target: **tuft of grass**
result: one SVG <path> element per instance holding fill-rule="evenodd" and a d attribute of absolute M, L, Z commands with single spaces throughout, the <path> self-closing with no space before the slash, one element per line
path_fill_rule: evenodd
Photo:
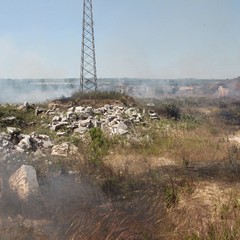
<path fill-rule="evenodd" d="M 91 128 L 89 131 L 91 141 L 89 145 L 89 158 L 90 162 L 94 164 L 94 165 L 98 165 L 102 163 L 102 160 L 104 156 L 106 156 L 107 153 L 109 148 L 108 140 L 104 135 L 104 134 L 100 128 Z"/>
<path fill-rule="evenodd" d="M 164 194 L 165 197 L 164 198 L 166 205 L 167 208 L 169 208 L 173 206 L 177 203 L 179 199 L 178 190 L 177 186 L 175 185 L 172 177 L 170 175 L 170 185 L 169 183 L 166 187 L 165 185 Z"/>

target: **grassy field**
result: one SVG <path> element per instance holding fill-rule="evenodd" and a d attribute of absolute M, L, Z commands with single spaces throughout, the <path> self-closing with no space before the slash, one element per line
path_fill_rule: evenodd
<path fill-rule="evenodd" d="M 2 199 L 1 211 L 5 217 L 9 215 L 15 220 L 3 222 L 0 234 L 0 239 L 121 239 L 209 240 L 231 240 L 240 239 L 240 184 L 239 180 L 240 172 L 240 148 L 237 142 L 231 141 L 231 137 L 240 134 L 240 102 L 234 99 L 179 98 L 157 100 L 151 99 L 155 105 L 151 107 L 145 106 L 150 100 L 135 100 L 124 95 L 112 93 L 104 93 L 97 96 L 76 94 L 70 99 L 61 100 L 61 104 L 69 105 L 76 104 L 88 105 L 92 103 L 98 106 L 101 102 L 135 106 L 140 109 L 150 108 L 159 114 L 160 120 L 151 120 L 146 116 L 145 123 L 136 125 L 131 130 L 130 137 L 124 136 L 113 137 L 107 135 L 99 129 L 95 128 L 91 129 L 84 142 L 80 137 L 69 134 L 63 137 L 58 137 L 48 129 L 42 126 L 42 121 L 49 123 L 51 118 L 47 117 L 34 116 L 34 108 L 27 111 L 17 110 L 16 106 L 7 105 L 0 107 L 0 119 L 14 115 L 16 119 L 10 125 L 22 128 L 26 134 L 32 131 L 49 134 L 56 143 L 68 141 L 78 147 L 78 153 L 67 158 L 49 156 L 33 161 L 31 156 L 25 157 L 27 162 L 36 168 L 42 195 L 38 198 L 26 203 L 19 202 L 11 191 Z M 44 220 L 48 223 L 29 226 L 14 218 L 19 215 L 26 219 Z M 77 173 L 77 181 L 66 172 L 72 171 Z M 0 126 L 3 132 L 9 124 L 2 122 Z M 59 171 L 63 172 L 60 177 L 54 177 Z M 6 165 L 2 164 L 3 170 Z"/>

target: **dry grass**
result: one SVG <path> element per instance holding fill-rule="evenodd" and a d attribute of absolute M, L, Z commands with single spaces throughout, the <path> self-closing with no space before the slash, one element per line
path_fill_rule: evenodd
<path fill-rule="evenodd" d="M 240 206 L 239 202 L 240 196 L 239 185 L 240 167 L 239 163 L 240 151 L 238 146 L 233 146 L 228 140 L 229 134 L 236 130 L 236 117 L 233 124 L 218 117 L 228 108 L 237 116 L 236 106 L 229 108 L 231 102 L 215 100 L 211 100 L 210 104 L 205 98 L 198 101 L 191 99 L 178 101 L 178 105 L 181 109 L 181 118 L 177 121 L 163 116 L 160 121 L 153 121 L 143 126 L 137 126 L 132 129 L 133 138 L 120 137 L 113 139 L 107 138 L 108 150 L 101 164 L 94 165 L 87 161 L 87 144 L 76 139 L 70 141 L 80 147 L 80 154 L 71 158 L 51 158 L 47 157 L 31 163 L 36 167 L 41 185 L 41 195 L 27 203 L 20 202 L 15 194 L 10 191 L 1 201 L 1 216 L 11 216 L 13 220 L 5 218 L 5 224 L 1 224 L 0 235 L 1 239 L 57 239 L 61 240 L 94 239 L 124 240 L 128 239 L 163 240 L 231 240 L 240 239 Z M 40 221 L 47 220 L 45 224 L 32 225 L 31 218 Z M 77 175 L 71 175 L 65 174 L 70 170 L 78 171 Z M 22 219 L 28 219 L 31 224 L 26 225 Z M 1 174 L 5 174 L 8 167 L 1 170 Z M 17 215 L 24 217 L 18 220 Z M 168 100 L 167 104 L 175 102 Z M 101 144 L 96 146 L 101 148 Z"/>

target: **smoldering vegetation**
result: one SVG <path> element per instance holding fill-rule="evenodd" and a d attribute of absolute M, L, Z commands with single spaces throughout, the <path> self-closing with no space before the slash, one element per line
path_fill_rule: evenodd
<path fill-rule="evenodd" d="M 1 220 L 0 235 L 2 239 L 72 239 L 139 239 L 194 240 L 216 239 L 225 240 L 240 239 L 239 226 L 240 206 L 239 201 L 240 149 L 238 144 L 230 139 L 239 136 L 239 100 L 225 97 L 185 97 L 175 96 L 162 99 L 147 99 L 143 101 L 134 101 L 134 106 L 158 113 L 159 119 L 153 121 L 149 119 L 143 124 L 136 125 L 133 130 L 132 135 L 113 138 L 109 137 L 98 129 L 97 134 L 84 143 L 82 139 L 73 137 L 71 132 L 63 137 L 57 137 L 48 129 L 44 128 L 44 133 L 53 136 L 57 143 L 66 142 L 74 143 L 79 151 L 75 156 L 62 158 L 46 155 L 34 160 L 29 153 L 15 156 L 9 155 L 1 158 L 0 174 L 2 178 L 1 211 Z M 36 169 L 39 183 L 39 193 L 25 201 L 20 200 L 17 194 L 8 188 L 8 180 L 12 173 L 18 169 L 22 164 L 32 165 Z M 2 109 L 4 118 L 13 114 L 18 118 L 27 122 L 31 120 L 40 124 L 43 119 L 41 115 L 35 116 L 33 108 L 28 111 L 18 110 L 13 106 L 7 106 Z M 41 126 L 36 124 L 34 128 L 16 121 L 13 126 L 24 128 L 22 132 L 38 131 Z M 87 99 L 82 99 L 79 95 L 75 95 L 75 104 L 87 104 L 94 103 L 90 95 Z M 58 103 L 64 109 L 62 104 L 69 105 L 70 98 Z M 129 99 L 132 107 L 132 99 L 124 96 L 119 96 L 124 99 L 123 105 Z M 6 125 L 2 125 L 0 130 L 5 131 Z M 98 101 L 106 100 L 104 94 Z"/>
<path fill-rule="evenodd" d="M 240 84 L 240 78 L 230 79 L 232 80 L 214 79 L 148 79 L 108 78 L 98 79 L 98 88 L 102 91 L 114 91 L 124 93 L 133 97 L 148 98 L 160 98 L 172 96 L 198 96 L 225 97 L 223 96 L 231 97 L 235 97 L 239 96 Z M 2 89 L 0 99 L 0 103 L 18 103 L 26 101 L 33 102 L 33 103 L 60 98 L 69 97 L 75 92 L 79 90 L 79 79 L 73 78 L 67 79 L 0 79 L 0 88 Z"/>
<path fill-rule="evenodd" d="M 123 196 L 129 189 L 121 189 L 120 184 L 126 184 L 124 188 L 128 188 L 128 181 L 136 181 L 131 178 L 127 178 L 114 175 L 110 169 L 103 167 L 97 170 L 102 172 L 97 176 L 104 179 L 101 185 L 97 185 L 87 173 L 89 169 L 77 175 L 58 174 L 58 175 L 40 179 L 40 188 L 38 193 L 30 197 L 25 201 L 20 200 L 17 194 L 10 189 L 6 180 L 10 177 L 10 172 L 1 164 L 1 176 L 4 180 L 2 184 L 2 192 L 0 210 L 1 217 L 0 236 L 4 239 L 110 239 L 153 239 L 154 222 L 157 221 L 157 215 L 148 207 L 152 206 L 159 207 L 159 203 L 154 203 L 150 197 L 144 196 L 137 198 L 131 196 L 132 200 L 128 202 L 130 196 Z M 139 183 L 132 190 L 138 190 L 143 183 Z M 148 187 L 144 186 L 145 190 Z"/>
<path fill-rule="evenodd" d="M 202 181 L 214 182 L 214 186 L 219 184 L 228 190 L 229 184 L 237 184 L 240 171 L 240 166 L 234 168 L 228 163 L 221 163 L 217 162 L 210 164 L 196 164 L 194 168 L 187 168 L 183 166 L 163 166 L 140 175 L 134 176 L 128 173 L 116 174 L 109 168 L 103 166 L 93 167 L 89 166 L 80 174 L 74 176 L 65 174 L 39 179 L 41 183 L 39 193 L 25 201 L 19 200 L 17 194 L 9 189 L 6 182 L 4 184 L 4 191 L 1 198 L 1 218 L 0 235 L 2 239 L 57 239 L 61 240 L 72 239 L 132 239 L 136 240 L 151 239 L 238 239 L 239 234 L 237 220 L 240 213 L 237 197 L 233 194 L 227 198 L 227 202 L 217 206 L 220 216 L 211 225 L 211 219 L 206 219 L 211 216 L 211 212 L 195 195 L 202 191 L 198 186 Z M 221 196 L 219 192 L 215 190 L 216 198 Z M 2 172 L 8 175 L 7 171 L 1 167 Z M 98 178 L 98 184 L 92 180 Z M 196 199 L 191 199 L 194 194 Z M 228 238 L 223 238 L 227 234 Z"/>

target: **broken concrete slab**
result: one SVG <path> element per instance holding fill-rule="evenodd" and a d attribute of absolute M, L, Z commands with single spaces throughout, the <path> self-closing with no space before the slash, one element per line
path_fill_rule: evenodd
<path fill-rule="evenodd" d="M 112 132 L 115 134 L 123 135 L 128 133 L 128 126 L 123 122 L 119 122 L 119 123 L 113 126 L 112 128 Z"/>

